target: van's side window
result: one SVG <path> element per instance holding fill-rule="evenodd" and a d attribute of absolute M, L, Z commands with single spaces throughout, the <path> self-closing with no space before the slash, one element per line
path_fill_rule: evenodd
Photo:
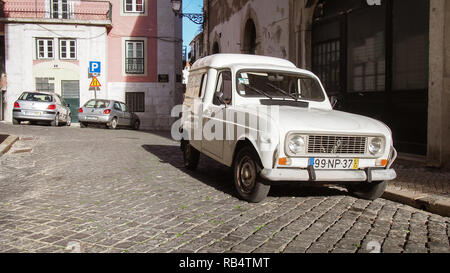
<path fill-rule="evenodd" d="M 201 83 L 200 90 L 198 97 L 201 98 L 204 96 L 206 90 L 207 80 L 207 74 L 205 74 L 207 73 L 203 74 Z"/>
<path fill-rule="evenodd" d="M 232 79 L 231 72 L 229 71 L 222 71 L 224 72 L 220 72 L 217 83 L 216 92 L 216 94 L 221 93 L 219 92 L 223 93 L 223 102 L 228 105 L 231 104 L 232 100 Z M 214 101 L 212 102 L 216 105 L 222 105 L 222 104 L 217 97 L 218 96 L 214 96 Z"/>

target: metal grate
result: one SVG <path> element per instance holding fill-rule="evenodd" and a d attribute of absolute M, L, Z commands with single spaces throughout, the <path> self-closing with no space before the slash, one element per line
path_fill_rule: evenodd
<path fill-rule="evenodd" d="M 308 143 L 308 154 L 342 154 L 363 155 L 366 153 L 366 149 L 367 137 L 349 136 L 319 136 L 309 136 Z"/>

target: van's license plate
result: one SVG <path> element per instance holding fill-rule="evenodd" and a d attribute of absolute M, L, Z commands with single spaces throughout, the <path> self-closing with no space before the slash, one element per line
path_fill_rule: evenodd
<path fill-rule="evenodd" d="M 311 158 L 310 157 L 308 166 L 313 166 L 315 170 L 316 169 L 321 169 L 328 170 L 332 169 L 337 170 L 353 169 L 355 170 L 359 168 L 359 159 L 356 158 L 352 159 L 345 159 L 341 158 L 341 159 L 319 158 Z"/>

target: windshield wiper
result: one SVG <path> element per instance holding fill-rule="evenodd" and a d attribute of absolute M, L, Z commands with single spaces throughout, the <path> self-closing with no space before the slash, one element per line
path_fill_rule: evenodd
<path fill-rule="evenodd" d="M 272 88 L 281 93 L 290 97 L 296 101 L 298 101 L 298 98 L 295 96 L 289 93 L 284 90 L 277 87 L 276 86 L 269 83 L 266 83 L 266 85 Z"/>
<path fill-rule="evenodd" d="M 263 95 L 267 97 L 272 100 L 273 100 L 273 97 L 272 97 L 266 93 L 262 91 L 248 85 L 243 85 L 246 87 L 247 87 L 253 91 L 261 95 Z"/>

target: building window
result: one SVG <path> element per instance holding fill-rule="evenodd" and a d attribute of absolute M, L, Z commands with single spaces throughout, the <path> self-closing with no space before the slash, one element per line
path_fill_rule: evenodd
<path fill-rule="evenodd" d="M 54 83 L 49 81 L 53 81 L 56 79 L 52 78 L 37 77 L 36 79 L 35 77 L 36 87 L 36 91 L 45 92 L 54 92 Z"/>
<path fill-rule="evenodd" d="M 144 1 L 146 0 L 124 0 L 124 11 L 127 13 L 144 13 Z"/>
<path fill-rule="evenodd" d="M 52 59 L 54 58 L 53 49 L 53 39 L 38 39 L 36 40 L 37 54 L 37 59 Z"/>
<path fill-rule="evenodd" d="M 71 16 L 69 16 L 70 5 L 68 4 L 68 0 L 52 0 L 51 3 L 51 18 L 60 19 L 67 19 Z"/>
<path fill-rule="evenodd" d="M 385 7 L 373 8 L 362 9 L 348 14 L 348 60 L 347 74 L 348 76 L 348 92 L 375 92 L 385 91 L 385 74 L 386 70 L 385 51 L 385 20 Z"/>
<path fill-rule="evenodd" d="M 127 92 L 126 95 L 126 103 L 129 108 L 129 111 L 132 112 L 145 112 L 145 93 L 143 92 Z"/>
<path fill-rule="evenodd" d="M 76 55 L 76 40 L 72 39 L 60 39 L 60 59 L 66 59 L 73 60 L 77 58 Z"/>
<path fill-rule="evenodd" d="M 145 62 L 144 55 L 144 41 L 126 41 L 126 46 L 125 51 L 126 49 L 125 66 L 125 73 L 128 74 L 144 74 L 145 72 L 144 66 Z"/>

